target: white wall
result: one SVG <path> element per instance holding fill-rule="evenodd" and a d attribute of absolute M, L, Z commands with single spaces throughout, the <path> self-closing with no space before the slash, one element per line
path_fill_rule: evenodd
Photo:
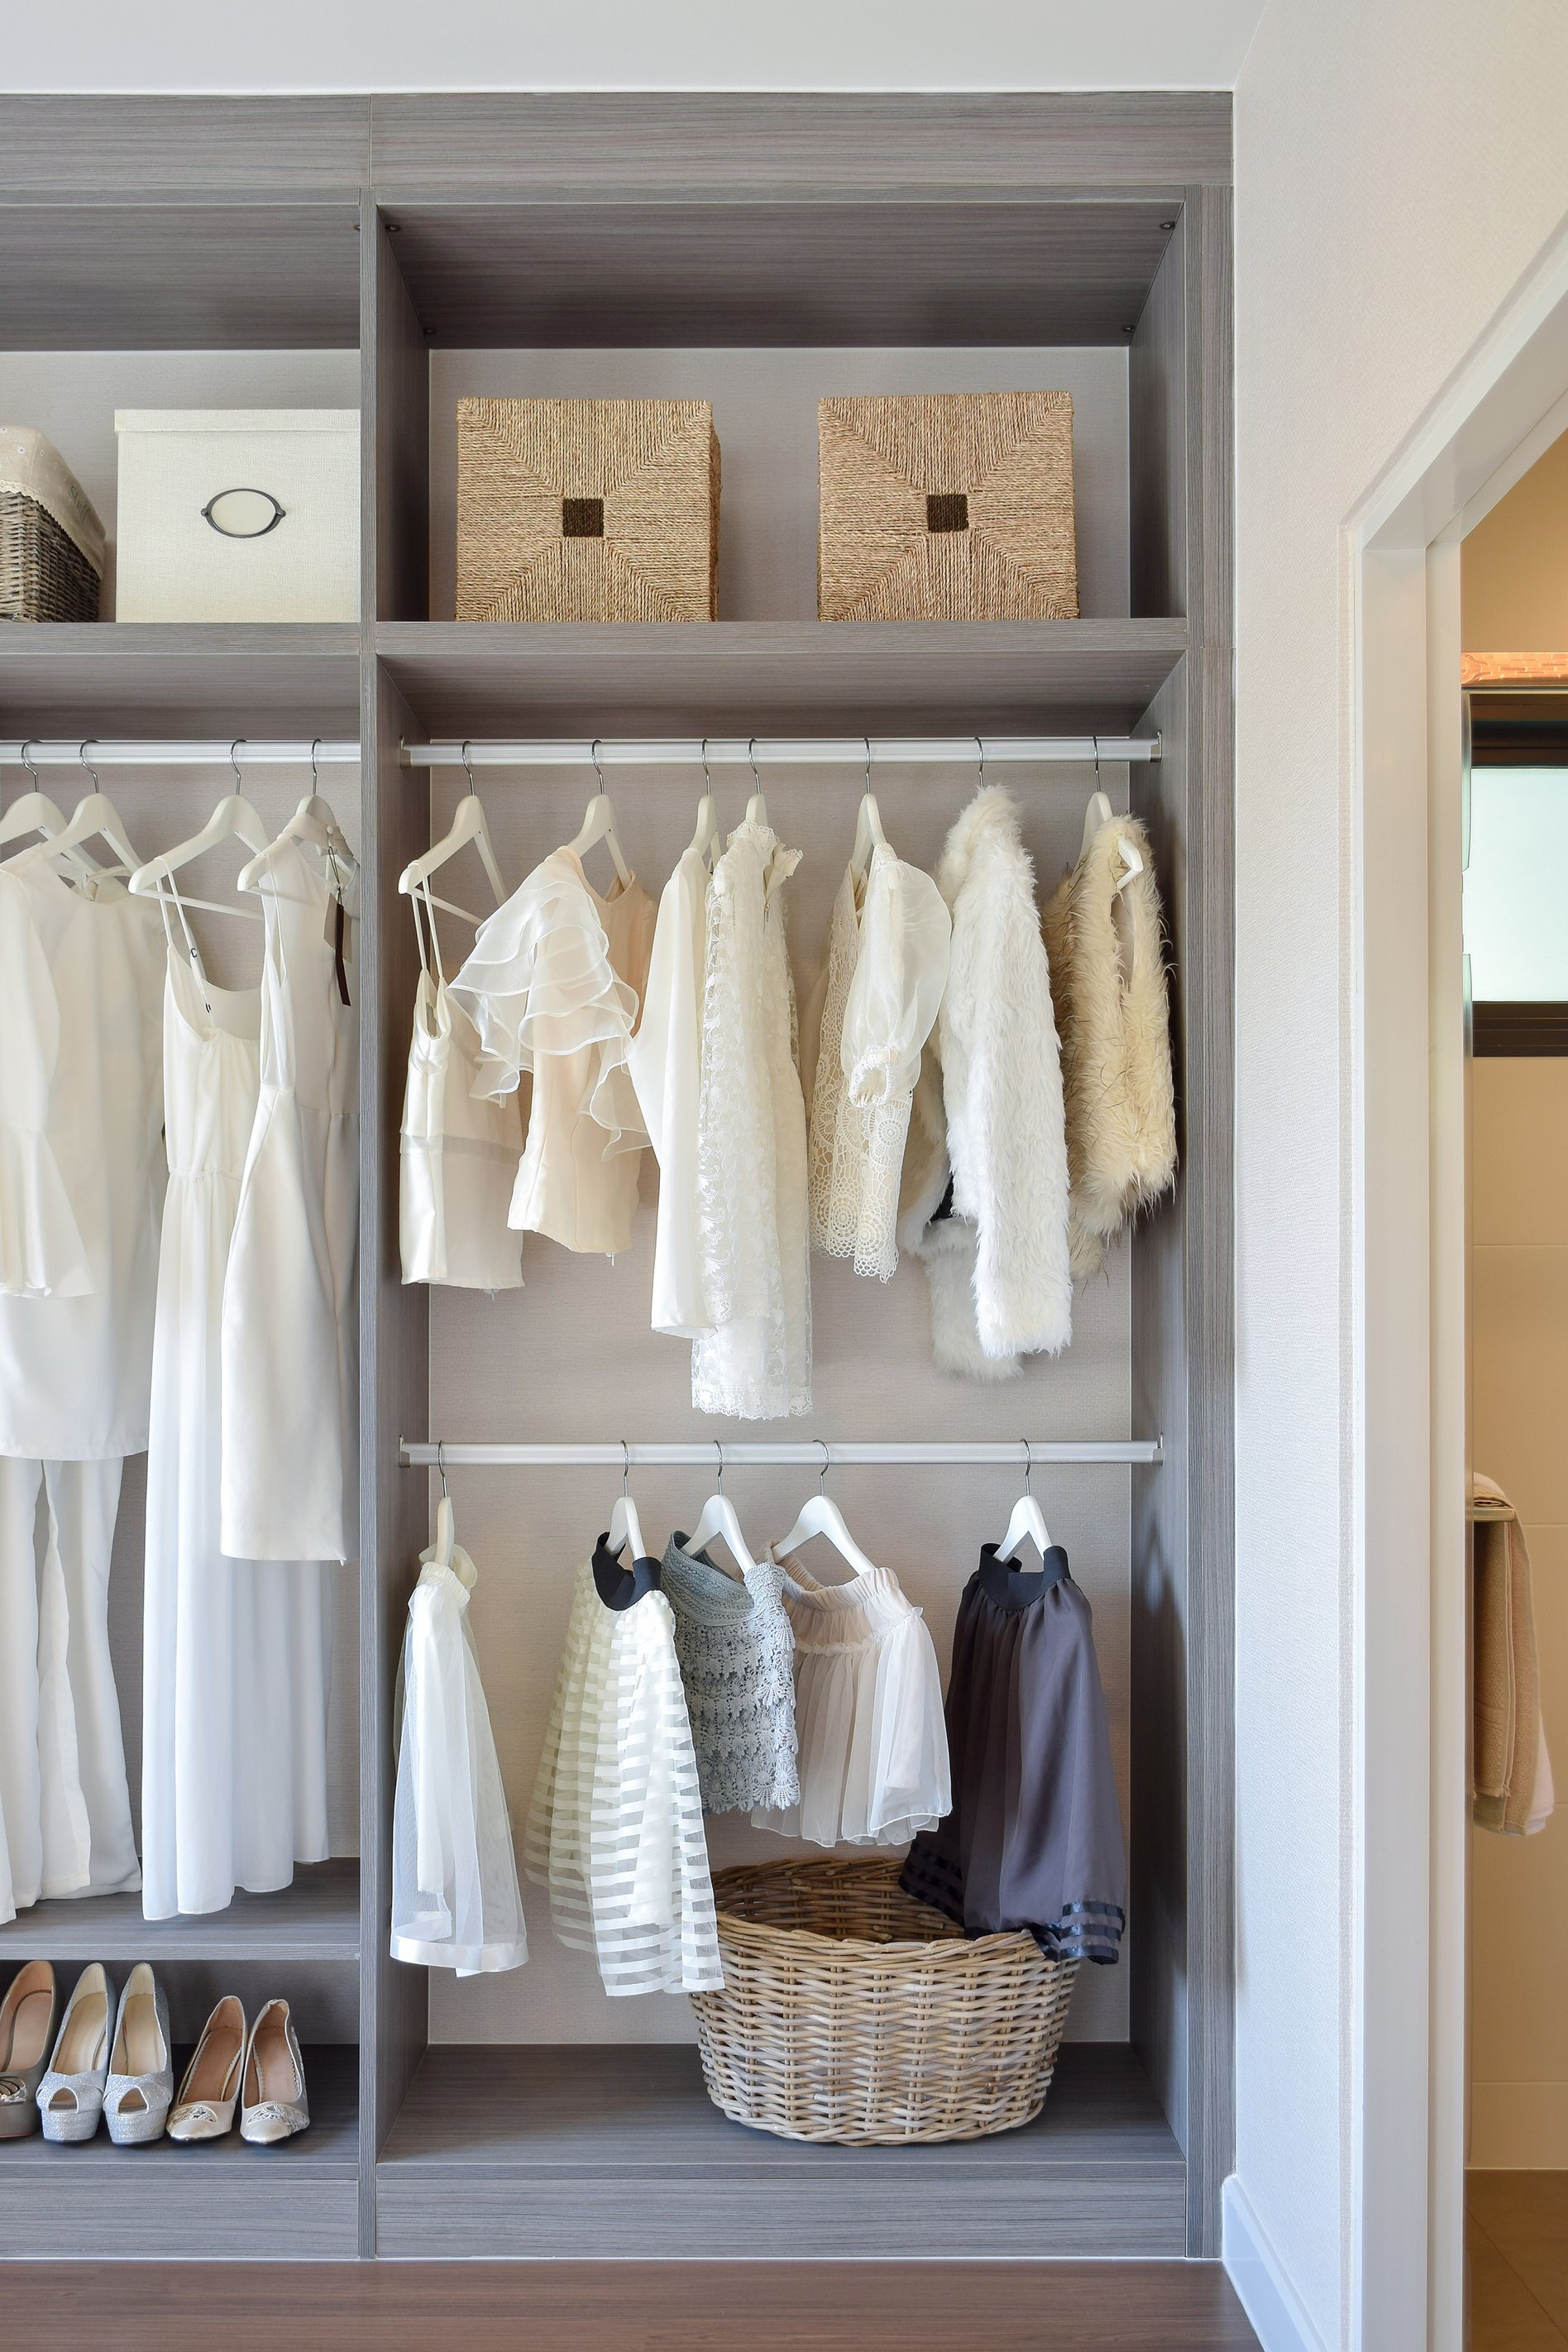
<path fill-rule="evenodd" d="M 208 0 L 161 0 L 132 9 L 120 0 L 83 0 L 68 9 L 13 9 L 0 76 L 7 91 L 261 91 L 619 89 L 989 90 L 1231 87 L 1262 0 L 1102 0 L 1091 10 L 1072 0 L 975 0 L 957 10 L 945 0 L 577 0 L 569 7 L 502 0 L 281 0 L 261 9 L 214 8 Z"/>
<path fill-rule="evenodd" d="M 1238 2176 L 1256 2222 L 1323 2347 L 1355 2344 L 1352 2217 L 1355 1844 L 1352 1678 L 1356 1651 L 1352 1064 L 1354 898 L 1350 573 L 1341 526 L 1449 379 L 1568 210 L 1568 150 L 1560 135 L 1568 16 L 1552 0 L 1270 0 L 1237 83 L 1238 903 Z"/>

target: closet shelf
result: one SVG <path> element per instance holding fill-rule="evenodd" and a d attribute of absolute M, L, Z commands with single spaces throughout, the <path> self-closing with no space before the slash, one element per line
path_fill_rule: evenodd
<path fill-rule="evenodd" d="M 359 631 L 353 624 L 17 624 L 0 627 L 0 734 L 5 737 L 173 736 L 354 735 L 359 733 Z"/>
<path fill-rule="evenodd" d="M 0 2258 L 135 2259 L 154 2252 L 163 2259 L 353 2259 L 357 2247 L 359 2141 L 359 2052 L 356 2045 L 312 2044 L 302 2049 L 312 2118 L 309 2131 L 277 2147 L 252 2147 L 235 2131 L 219 2140 L 191 2148 L 164 2138 L 138 2148 L 116 2148 L 104 2129 L 82 2146 L 55 2147 L 37 2135 L 0 2144 Z M 177 2081 L 191 2053 L 180 2046 L 174 2054 Z"/>
<path fill-rule="evenodd" d="M 1187 650 L 1186 625 L 1178 619 L 860 624 L 766 622 L 533 625 L 381 622 L 374 641 L 384 667 L 426 728 L 440 735 L 667 735 L 674 729 L 708 733 L 972 733 L 978 724 L 990 730 L 1124 733 L 1132 730 Z"/>
<path fill-rule="evenodd" d="M 269 1895 L 238 1895 L 224 1912 L 145 1921 L 139 1893 L 42 1901 L 0 1928 L 0 1968 L 30 1958 L 111 1961 L 195 1959 L 262 1960 L 281 1963 L 355 1959 L 360 1948 L 359 1864 L 347 1858 L 300 1869 L 291 1886 Z"/>
<path fill-rule="evenodd" d="M 377 2165 L 378 2249 L 395 2256 L 724 2256 L 742 2247 L 754 2258 L 863 2254 L 869 2246 L 885 2257 L 1064 2254 L 1180 2256 L 1184 2249 L 1186 2167 L 1138 2060 L 1124 2044 L 1066 2044 L 1042 2116 L 1023 2129 L 968 2142 L 886 2149 L 821 2147 L 779 2138 L 726 2120 L 707 2096 L 694 2047 L 432 2047 L 423 2059 Z"/>

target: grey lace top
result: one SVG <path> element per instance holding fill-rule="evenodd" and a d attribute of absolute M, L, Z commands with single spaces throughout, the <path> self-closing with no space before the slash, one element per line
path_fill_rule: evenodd
<path fill-rule="evenodd" d="M 673 1612 L 676 1649 L 685 1689 L 704 1811 L 713 1812 L 787 1806 L 798 1802 L 793 1631 L 783 1603 L 784 1570 L 771 1559 L 759 1562 L 742 1585 L 703 1553 L 687 1553 L 679 1530 L 668 1541 L 662 1565 L 661 1588 Z"/>

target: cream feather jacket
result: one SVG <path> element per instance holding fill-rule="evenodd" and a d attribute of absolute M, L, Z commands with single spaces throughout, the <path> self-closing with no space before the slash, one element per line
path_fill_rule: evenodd
<path fill-rule="evenodd" d="M 948 981 L 936 1031 L 923 1058 L 904 1162 L 899 1241 L 926 1264 L 931 1291 L 933 1350 L 939 1369 L 992 1381 L 1016 1374 L 1023 1353 L 1060 1351 L 1071 1337 L 1071 1279 L 1068 1239 L 1068 1185 L 1061 1072 L 1047 963 L 1037 908 L 1033 864 L 1021 840 L 1016 803 L 1001 787 L 985 787 L 952 828 L 935 878 L 953 919 Z"/>
<path fill-rule="evenodd" d="M 1102 824 L 1076 866 L 1066 873 L 1041 917 L 1061 1045 L 1070 1192 L 1069 1241 L 1073 1274 L 1081 1278 L 1100 1269 L 1108 1244 L 1141 1211 L 1171 1188 L 1176 1170 L 1174 1098 L 1161 909 L 1148 836 L 1138 819 L 1121 814 Z M 1140 853 L 1142 868 L 1117 889 L 1124 866 L 1120 845 L 1125 841 Z"/>

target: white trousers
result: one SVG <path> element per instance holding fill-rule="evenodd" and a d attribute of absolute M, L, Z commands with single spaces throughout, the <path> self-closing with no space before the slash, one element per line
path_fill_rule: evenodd
<path fill-rule="evenodd" d="M 140 1885 L 117 1691 L 109 1644 L 108 1601 L 111 1547 L 121 1481 L 122 1461 L 41 1462 L 0 1457 L 0 1922 L 40 1898 L 133 1889 Z M 39 1490 L 47 1504 L 40 1528 Z"/>

